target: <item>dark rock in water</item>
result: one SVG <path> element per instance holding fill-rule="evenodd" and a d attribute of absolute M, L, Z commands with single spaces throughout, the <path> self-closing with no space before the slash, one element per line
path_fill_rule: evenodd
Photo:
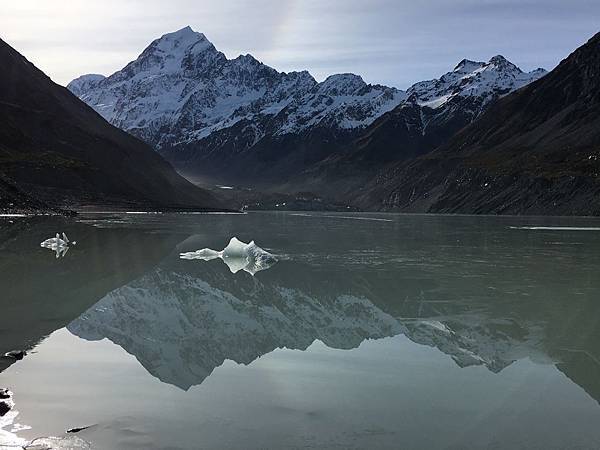
<path fill-rule="evenodd" d="M 8 413 L 11 409 L 11 407 L 8 403 L 4 402 L 0 402 L 0 417 L 2 417 Z"/>
<path fill-rule="evenodd" d="M 11 397 L 11 394 L 9 390 L 7 389 L 0 389 L 0 399 L 7 399 Z"/>
<path fill-rule="evenodd" d="M 4 357 L 17 360 L 21 360 L 25 357 L 27 353 L 25 351 L 19 350 L 14 350 L 16 351 L 12 351 L 5 353 Z"/>
<path fill-rule="evenodd" d="M 71 434 L 78 433 L 85 430 L 90 428 L 95 425 L 91 425 L 87 426 L 79 427 L 72 428 L 67 430 L 66 433 Z"/>

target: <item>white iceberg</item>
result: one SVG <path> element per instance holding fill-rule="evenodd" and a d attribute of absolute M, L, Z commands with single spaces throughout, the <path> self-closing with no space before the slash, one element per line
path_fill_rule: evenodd
<path fill-rule="evenodd" d="M 56 252 L 56 258 L 64 257 L 68 251 L 71 245 L 76 245 L 76 241 L 71 242 L 66 235 L 63 231 L 62 236 L 57 232 L 55 237 L 47 239 L 40 244 L 41 247 L 50 249 Z"/>
<path fill-rule="evenodd" d="M 222 251 L 218 251 L 207 248 L 192 252 L 180 253 L 180 258 L 190 260 L 202 260 L 207 261 L 219 258 L 223 260 L 230 270 L 234 274 L 242 270 L 253 275 L 260 271 L 268 269 L 277 262 L 275 256 L 256 245 L 253 240 L 249 243 L 245 243 L 233 237 L 228 244 Z"/>

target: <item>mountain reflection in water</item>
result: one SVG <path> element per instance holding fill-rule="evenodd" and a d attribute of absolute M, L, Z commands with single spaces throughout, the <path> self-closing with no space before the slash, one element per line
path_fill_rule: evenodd
<path fill-rule="evenodd" d="M 109 339 L 137 358 L 147 371 L 164 382 L 186 389 L 199 384 L 227 359 L 244 365 L 278 348 L 305 349 L 317 339 L 333 349 L 357 348 L 363 341 L 403 334 L 416 343 L 434 347 L 448 355 L 461 367 L 481 365 L 493 372 L 499 372 L 517 360 L 527 358 L 543 364 L 553 364 L 596 399 L 600 401 L 600 314 L 596 295 L 600 287 L 588 270 L 576 264 L 561 268 L 561 278 L 554 278 L 555 265 L 534 258 L 526 263 L 529 270 L 520 274 L 521 267 L 511 267 L 510 261 L 477 259 L 477 254 L 467 258 L 457 253 L 460 247 L 439 250 L 441 258 L 419 265 L 409 261 L 388 271 L 374 260 L 374 267 L 355 264 L 311 264 L 289 258 L 255 277 L 243 273 L 231 274 L 225 266 L 203 262 L 191 265 L 172 256 L 143 276 L 111 292 L 67 326 L 71 332 L 87 340 Z M 447 259 L 457 260 L 457 267 L 446 266 Z"/>

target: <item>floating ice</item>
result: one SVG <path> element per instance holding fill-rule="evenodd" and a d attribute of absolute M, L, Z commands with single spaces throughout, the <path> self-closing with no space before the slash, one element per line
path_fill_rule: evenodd
<path fill-rule="evenodd" d="M 47 239 L 40 244 L 41 247 L 47 248 L 52 250 L 56 252 L 56 258 L 64 257 L 68 251 L 71 245 L 76 245 L 76 241 L 71 242 L 63 231 L 62 238 L 58 232 L 55 237 Z"/>
<path fill-rule="evenodd" d="M 393 222 L 393 220 L 391 219 L 373 217 L 359 216 L 351 216 L 333 215 L 313 214 L 315 215 L 303 213 L 293 213 L 292 216 L 306 217 L 323 218 L 343 219 L 354 220 L 375 221 L 382 222 Z"/>
<path fill-rule="evenodd" d="M 245 243 L 233 237 L 228 244 L 222 251 L 218 251 L 207 248 L 193 252 L 181 253 L 179 258 L 190 260 L 202 260 L 207 261 L 219 258 L 223 260 L 233 274 L 241 270 L 243 270 L 253 275 L 260 271 L 268 269 L 277 262 L 275 256 L 257 246 L 253 240 L 249 243 Z"/>
<path fill-rule="evenodd" d="M 600 231 L 600 227 L 578 227 L 556 226 L 523 226 L 519 227 L 515 226 L 508 227 L 512 229 L 529 230 L 537 230 L 560 231 Z"/>

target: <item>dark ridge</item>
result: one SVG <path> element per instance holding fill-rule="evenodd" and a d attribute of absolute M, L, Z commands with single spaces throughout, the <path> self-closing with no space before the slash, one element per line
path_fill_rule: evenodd
<path fill-rule="evenodd" d="M 362 205 L 387 210 L 457 213 L 575 215 L 600 215 L 600 34 L 596 34 L 584 45 L 575 51 L 543 78 L 499 100 L 476 121 L 459 132 L 447 143 L 431 153 L 410 161 L 397 164 L 379 175 L 364 191 L 361 199 Z"/>

